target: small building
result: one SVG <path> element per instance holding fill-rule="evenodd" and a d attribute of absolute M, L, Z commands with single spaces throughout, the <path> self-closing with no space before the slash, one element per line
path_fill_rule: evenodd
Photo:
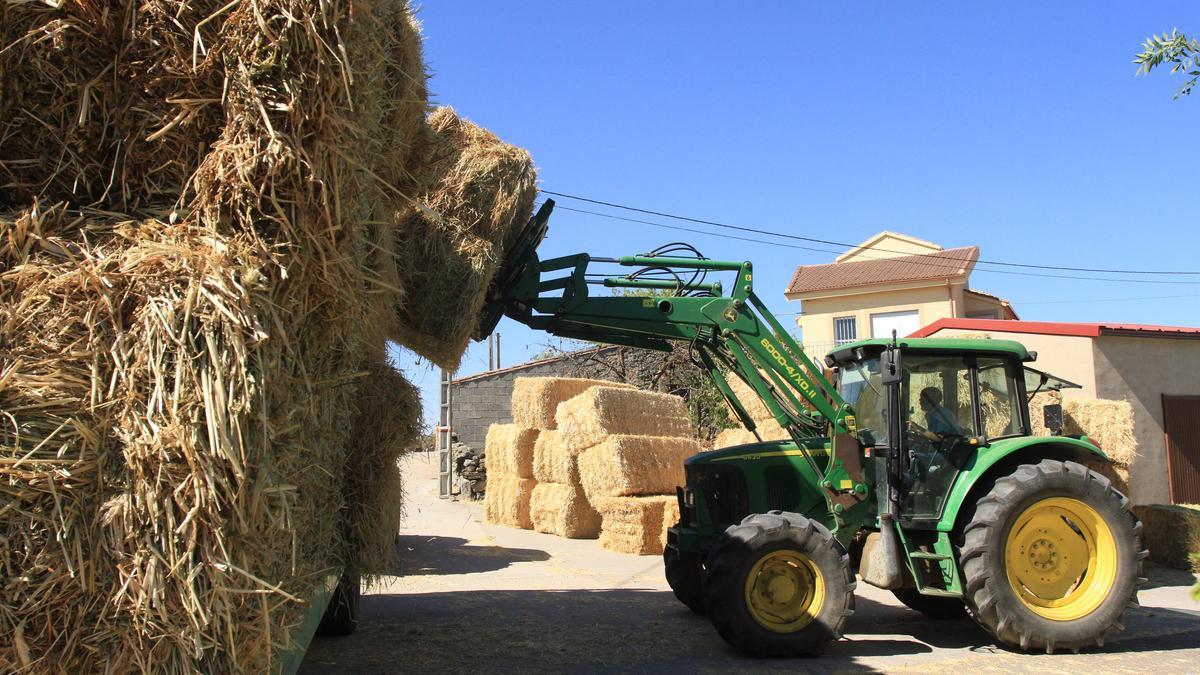
<path fill-rule="evenodd" d="M 1135 436 L 1139 455 L 1130 467 L 1130 494 L 1136 504 L 1200 503 L 1200 328 L 1192 328 L 1129 324 L 1069 323 L 942 318 L 914 332 L 910 337 L 977 335 L 1016 340 L 1039 355 L 1034 367 L 1079 384 L 1083 388 L 1063 390 L 1064 400 L 1074 397 L 1128 400 L 1132 404 Z"/>
<path fill-rule="evenodd" d="M 488 427 L 494 423 L 512 423 L 511 400 L 514 382 L 517 377 L 579 377 L 580 364 L 594 358 L 600 358 L 619 348 L 612 346 L 602 346 L 531 361 L 507 368 L 497 369 L 455 379 L 451 383 L 451 400 L 452 430 L 461 442 L 476 450 L 483 450 Z M 595 379 L 617 379 L 605 377 L 604 373 L 589 369 L 586 376 Z"/>
<path fill-rule="evenodd" d="M 941 318 L 978 318 L 1007 320 L 1019 318 L 1010 304 L 1002 298 L 969 287 L 969 277 L 979 257 L 978 246 L 944 249 L 937 244 L 899 233 L 884 231 L 863 242 L 831 263 L 798 266 L 784 295 L 790 300 L 799 300 L 801 311 L 797 319 L 806 352 L 822 355 L 838 344 L 871 337 L 888 337 L 894 331 L 902 337 Z"/>

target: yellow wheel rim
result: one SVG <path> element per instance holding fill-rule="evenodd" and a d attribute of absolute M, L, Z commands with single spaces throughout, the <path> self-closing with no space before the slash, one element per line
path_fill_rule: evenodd
<path fill-rule="evenodd" d="M 1109 527 L 1092 507 L 1075 499 L 1056 497 L 1038 501 L 1026 509 L 1013 524 L 1006 541 L 1005 562 L 1008 580 L 1022 603 L 1036 614 L 1051 620 L 1070 621 L 1085 617 L 1103 603 L 1114 584 L 1117 572 L 1117 554 L 1115 542 Z"/>
<path fill-rule="evenodd" d="M 778 550 L 765 555 L 754 564 L 745 582 L 745 602 L 752 616 L 760 625 L 774 632 L 787 633 L 798 631 L 808 625 L 818 614 L 824 602 L 825 590 L 823 577 L 813 562 L 805 554 L 790 550 Z"/>

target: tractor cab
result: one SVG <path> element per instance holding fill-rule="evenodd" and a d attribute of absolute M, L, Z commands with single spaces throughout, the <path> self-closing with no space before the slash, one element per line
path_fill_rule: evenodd
<path fill-rule="evenodd" d="M 837 368 L 839 393 L 856 410 L 859 439 L 867 454 L 878 459 L 865 465 L 872 481 L 881 488 L 888 475 L 887 457 L 895 457 L 890 488 L 898 495 L 899 523 L 912 526 L 933 525 L 941 518 L 946 500 L 959 474 L 971 467 L 978 451 L 996 441 L 1031 435 L 1032 424 L 1027 403 L 1032 393 L 1076 385 L 1024 366 L 1037 357 L 1018 342 L 1002 340 L 924 338 L 894 341 L 887 339 L 866 340 L 843 346 L 828 356 L 826 364 Z M 888 366 L 897 368 L 890 382 L 885 383 L 884 370 Z"/>

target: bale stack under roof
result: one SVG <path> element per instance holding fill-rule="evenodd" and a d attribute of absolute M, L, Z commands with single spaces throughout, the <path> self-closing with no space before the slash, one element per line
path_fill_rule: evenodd
<path fill-rule="evenodd" d="M 384 336 L 406 338 L 403 319 L 429 320 L 420 303 L 449 287 L 485 288 L 508 238 L 528 217 L 532 172 L 527 156 L 446 112 L 426 122 L 425 74 L 418 28 L 403 0 L 261 0 L 257 2 L 126 0 L 100 5 L 70 0 L 60 3 L 6 3 L 0 16 L 0 396 L 0 530 L 0 636 L 0 670 L 270 671 L 290 646 L 314 589 L 332 569 L 354 574 L 385 571 L 401 505 L 395 455 L 416 435 L 416 392 L 384 363 Z M 421 324 L 423 335 L 446 339 L 436 358 L 453 362 L 477 316 L 452 314 L 439 302 L 440 325 Z M 454 170 L 427 169 L 432 160 L 412 149 L 433 145 L 458 157 L 503 156 L 505 170 L 484 159 L 453 162 Z M 419 203 L 423 219 L 397 217 Z"/>
<path fill-rule="evenodd" d="M 530 511 L 531 498 L 537 482 L 533 477 L 533 465 L 534 447 L 539 435 L 539 430 L 522 428 L 514 424 L 494 424 L 489 427 L 485 442 L 485 455 L 487 459 L 488 483 L 484 501 L 486 522 L 524 529 L 533 529 Z"/>

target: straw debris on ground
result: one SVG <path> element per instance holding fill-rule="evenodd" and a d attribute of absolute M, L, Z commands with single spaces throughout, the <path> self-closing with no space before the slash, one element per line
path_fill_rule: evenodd
<path fill-rule="evenodd" d="M 595 386 L 559 405 L 556 411 L 556 421 L 561 440 L 570 450 L 577 450 L 590 447 L 615 434 L 690 437 L 692 428 L 685 402 L 676 396 L 627 388 L 607 386 Z"/>

